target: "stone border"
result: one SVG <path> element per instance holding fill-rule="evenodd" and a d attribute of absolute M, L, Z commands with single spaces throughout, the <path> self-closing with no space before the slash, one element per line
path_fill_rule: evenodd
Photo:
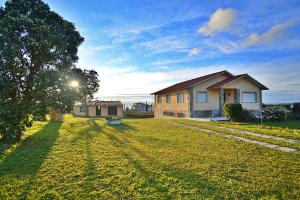
<path fill-rule="evenodd" d="M 252 143 L 267 147 L 273 149 L 275 149 L 286 152 L 298 152 L 298 150 L 293 148 L 279 146 L 279 145 L 272 144 L 265 142 L 258 141 L 241 137 L 225 133 L 221 132 L 219 132 L 207 129 L 197 127 L 189 125 L 182 124 L 174 122 L 169 122 L 167 123 L 172 124 L 178 126 L 182 126 L 184 127 L 206 132 L 211 133 L 218 135 L 224 136 L 228 138 L 232 138 L 240 141 L 244 141 L 250 143 Z"/>
<path fill-rule="evenodd" d="M 300 140 L 284 138 L 276 136 L 268 135 L 255 132 L 247 131 L 239 129 L 226 127 L 222 126 L 213 125 L 207 124 L 202 124 L 201 122 L 201 126 L 214 127 L 225 129 L 225 130 L 236 131 L 242 134 L 252 135 L 255 136 L 264 138 L 277 140 L 287 142 L 289 143 L 300 144 Z"/>

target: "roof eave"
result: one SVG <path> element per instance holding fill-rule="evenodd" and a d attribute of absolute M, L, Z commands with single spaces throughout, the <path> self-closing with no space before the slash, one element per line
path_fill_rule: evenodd
<path fill-rule="evenodd" d="M 162 91 L 166 89 L 168 88 L 168 87 L 153 93 L 150 94 L 152 95 L 165 94 L 167 93 L 174 92 L 187 89 L 194 86 L 199 84 L 212 78 L 219 76 L 223 74 L 226 74 L 230 76 L 234 76 L 234 75 L 226 70 L 222 70 L 224 71 L 220 71 L 220 73 L 219 73 L 214 76 L 208 78 L 204 80 L 198 82 L 192 85 L 186 86 L 188 87 L 181 88 L 180 90 L 176 90 L 165 92 Z M 173 86 L 168 86 L 171 87 Z"/>

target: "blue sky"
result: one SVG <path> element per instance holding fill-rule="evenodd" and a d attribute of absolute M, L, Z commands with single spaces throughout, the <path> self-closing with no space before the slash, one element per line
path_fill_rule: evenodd
<path fill-rule="evenodd" d="M 120 99 L 126 102 L 152 100 L 150 93 L 174 83 L 203 75 L 212 72 L 225 69 L 235 74 L 248 73 L 271 89 L 264 93 L 264 102 L 268 103 L 291 102 L 300 101 L 300 5 L 299 0 L 237 1 L 161 1 L 151 0 L 124 1 L 68 0 L 64 1 L 54 0 L 46 0 L 52 9 L 68 20 L 74 22 L 77 28 L 86 39 L 79 50 L 79 58 L 78 66 L 97 70 L 100 75 L 101 83 L 100 90 L 97 96 L 103 99 Z M 0 0 L 2 6 L 4 0 Z"/>

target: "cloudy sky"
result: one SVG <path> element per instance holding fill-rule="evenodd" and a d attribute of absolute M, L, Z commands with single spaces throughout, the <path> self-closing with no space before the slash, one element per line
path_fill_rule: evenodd
<path fill-rule="evenodd" d="M 85 41 L 79 50 L 79 59 L 78 66 L 97 70 L 101 80 L 101 87 L 98 96 L 103 99 L 120 99 L 126 102 L 152 100 L 150 93 L 180 81 L 189 79 L 212 72 L 225 69 L 235 74 L 248 73 L 271 89 L 264 93 L 264 102 L 271 103 L 291 102 L 300 101 L 300 5 L 299 0 L 283 0 L 203 1 L 174 0 L 170 1 L 146 0 L 126 1 L 110 0 L 46 0 L 52 10 L 56 11 L 66 19 L 72 21 L 85 39 Z M 0 0 L 2 6 L 4 0 Z"/>

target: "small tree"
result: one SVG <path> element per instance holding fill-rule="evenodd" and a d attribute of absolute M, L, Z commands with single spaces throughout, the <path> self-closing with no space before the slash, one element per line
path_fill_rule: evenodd
<path fill-rule="evenodd" d="M 241 117 L 242 111 L 243 109 L 241 104 L 235 103 L 228 103 L 224 105 L 224 115 L 232 121 L 236 121 L 237 120 Z"/>
<path fill-rule="evenodd" d="M 98 91 L 99 87 L 99 83 L 98 74 L 96 71 L 92 70 L 87 70 L 85 69 L 83 70 L 79 68 L 73 68 L 72 71 L 72 75 L 71 75 L 74 80 L 78 81 L 78 85 L 79 99 L 85 107 L 86 105 L 87 107 L 87 102 L 93 99 L 95 93 Z M 86 116 L 88 115 L 88 111 L 86 108 Z"/>

